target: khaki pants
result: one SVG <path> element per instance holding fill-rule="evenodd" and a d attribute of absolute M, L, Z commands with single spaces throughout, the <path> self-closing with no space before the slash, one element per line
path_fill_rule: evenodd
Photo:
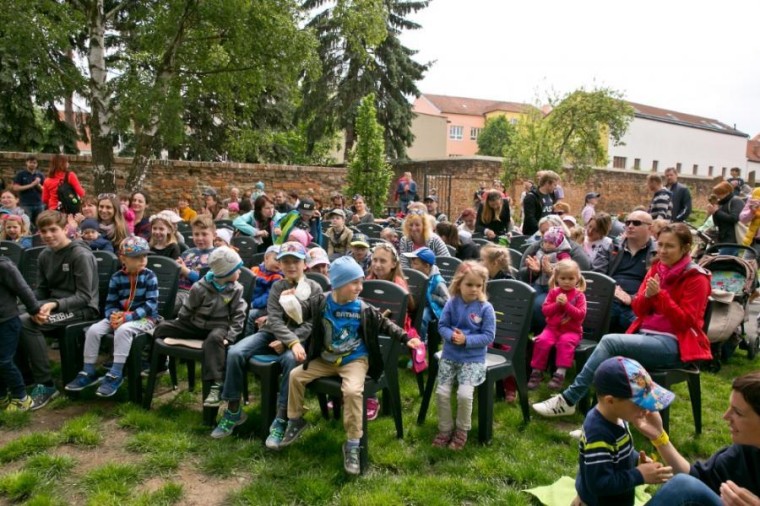
<path fill-rule="evenodd" d="M 291 371 L 289 381 L 288 410 L 288 419 L 296 419 L 302 417 L 304 412 L 304 398 L 306 385 L 315 379 L 337 375 L 342 378 L 343 414 L 344 426 L 348 439 L 358 439 L 362 438 L 363 400 L 364 383 L 368 369 L 368 362 L 366 358 L 355 360 L 345 365 L 333 365 L 320 358 L 308 362 L 308 369 L 304 370 L 302 364 Z"/>

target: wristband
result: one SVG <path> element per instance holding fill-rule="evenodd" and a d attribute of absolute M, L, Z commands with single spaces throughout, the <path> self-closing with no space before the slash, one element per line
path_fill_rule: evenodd
<path fill-rule="evenodd" d="M 650 441 L 656 448 L 667 445 L 670 442 L 668 434 L 663 430 L 661 434 L 656 438 Z"/>

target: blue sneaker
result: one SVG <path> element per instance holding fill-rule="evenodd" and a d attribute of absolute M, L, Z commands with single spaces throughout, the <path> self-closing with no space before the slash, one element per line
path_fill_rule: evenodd
<path fill-rule="evenodd" d="M 101 382 L 101 378 L 99 378 L 95 375 L 90 375 L 83 371 L 78 373 L 78 374 L 74 380 L 73 380 L 64 387 L 66 391 L 75 392 L 81 391 L 89 387 L 97 385 Z"/>
<path fill-rule="evenodd" d="M 266 448 L 274 450 L 280 450 L 280 445 L 285 435 L 285 431 L 287 426 L 287 422 L 280 418 L 275 418 L 270 427 L 270 432 L 265 442 Z"/>
<path fill-rule="evenodd" d="M 112 375 L 109 371 L 105 376 L 101 378 L 101 384 L 97 390 L 96 393 L 97 396 L 106 398 L 115 395 L 125 379 L 123 377 L 119 377 Z"/>
<path fill-rule="evenodd" d="M 59 395 L 58 390 L 54 386 L 50 387 L 46 386 L 43 384 L 37 384 L 30 394 L 33 401 L 33 404 L 31 408 L 32 411 L 37 410 L 43 407 L 48 403 Z"/>

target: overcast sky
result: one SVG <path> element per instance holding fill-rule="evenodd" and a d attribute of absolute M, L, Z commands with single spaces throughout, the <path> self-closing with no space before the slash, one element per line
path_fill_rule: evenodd
<path fill-rule="evenodd" d="M 412 17 L 423 29 L 403 34 L 403 40 L 408 47 L 419 50 L 417 61 L 436 61 L 419 85 L 420 92 L 427 93 L 533 103 L 538 96 L 545 97 L 548 90 L 564 93 L 580 87 L 607 86 L 624 92 L 627 100 L 715 119 L 731 125 L 752 136 L 760 134 L 760 0 L 705 2 L 670 0 L 626 2 L 591 0 L 561 1 L 511 0 L 432 0 L 429 6 Z"/>

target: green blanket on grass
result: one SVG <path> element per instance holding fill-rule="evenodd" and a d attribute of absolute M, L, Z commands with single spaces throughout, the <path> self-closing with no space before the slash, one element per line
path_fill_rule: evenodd
<path fill-rule="evenodd" d="M 575 488 L 575 479 L 567 476 L 563 476 L 551 485 L 537 487 L 523 490 L 539 499 L 542 504 L 549 506 L 569 506 L 577 494 Z M 635 506 L 643 506 L 651 497 L 645 490 L 646 484 L 636 488 L 635 495 Z"/>

